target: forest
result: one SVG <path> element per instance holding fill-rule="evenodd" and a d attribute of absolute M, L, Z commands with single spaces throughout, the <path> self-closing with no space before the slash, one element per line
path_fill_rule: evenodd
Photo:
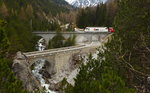
<path fill-rule="evenodd" d="M 79 73 L 75 80 L 75 86 L 71 86 L 70 84 L 66 84 L 66 86 L 63 91 L 66 93 L 150 93 L 150 35 L 150 12 L 149 10 L 150 0 L 110 0 L 106 3 L 102 3 L 95 7 L 91 7 L 83 8 L 72 11 L 72 7 L 65 3 L 57 8 L 56 2 L 61 4 L 62 0 L 57 0 L 54 2 L 49 2 L 49 0 L 42 0 L 46 2 L 42 2 L 39 0 L 35 1 L 25 0 L 18 1 L 18 0 L 13 1 L 11 0 L 0 0 L 0 82 L 0 93 L 28 93 L 28 91 L 23 89 L 22 82 L 15 77 L 11 67 L 12 63 L 12 59 L 17 51 L 21 51 L 26 52 L 35 50 L 35 45 L 37 41 L 41 37 L 34 36 L 32 33 L 33 30 L 57 30 L 61 28 L 57 19 L 59 19 L 63 24 L 68 23 L 76 24 L 76 27 L 83 28 L 90 26 L 101 26 L 114 27 L 115 31 L 107 43 L 102 47 L 98 49 L 99 53 L 97 59 L 93 59 L 91 54 L 89 56 L 87 64 L 82 63 Z M 49 42 L 48 48 L 55 48 L 68 46 L 75 45 L 75 35 L 69 38 L 64 41 L 64 37 L 58 32 L 57 35 L 51 40 Z M 65 7 L 69 7 L 69 9 Z"/>
<path fill-rule="evenodd" d="M 83 8 L 78 11 L 76 19 L 76 23 L 77 27 L 81 28 L 90 27 L 88 26 L 95 27 L 111 27 L 113 25 L 114 17 L 116 16 L 117 10 L 117 6 L 116 1 L 112 1 L 110 0 L 106 3 L 101 3 L 95 7 L 91 7 Z"/>
<path fill-rule="evenodd" d="M 31 51 L 35 50 L 35 44 L 40 37 L 39 37 L 32 35 L 32 31 L 45 31 L 49 30 L 53 31 L 60 28 L 59 27 L 58 20 L 57 20 L 53 17 L 62 12 L 67 12 L 71 10 L 73 8 L 70 5 L 62 0 L 57 1 L 53 0 L 44 0 L 44 2 L 43 2 L 40 0 L 31 0 L 33 1 L 27 0 L 20 0 L 22 1 L 14 0 L 0 0 L 0 19 L 3 19 L 6 23 L 5 30 L 6 28 L 6 33 L 10 41 L 10 50 L 9 50 L 12 54 L 18 51 Z M 25 38 L 22 38 L 23 37 Z"/>

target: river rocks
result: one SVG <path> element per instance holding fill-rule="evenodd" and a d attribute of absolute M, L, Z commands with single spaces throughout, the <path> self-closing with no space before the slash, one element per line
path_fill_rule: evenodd
<path fill-rule="evenodd" d="M 13 63 L 12 67 L 16 77 L 22 81 L 23 83 L 23 85 L 24 89 L 29 91 L 32 92 L 37 89 L 40 89 L 41 91 L 42 88 L 39 82 L 38 80 L 37 82 L 37 80 L 33 75 L 30 68 L 28 67 L 30 67 L 28 62 L 26 56 L 25 56 L 20 52 L 18 52 L 13 62 Z"/>
<path fill-rule="evenodd" d="M 49 72 L 44 69 L 41 69 L 39 73 L 42 74 L 43 77 L 47 78 L 51 78 L 51 75 L 48 73 Z"/>
<path fill-rule="evenodd" d="M 75 69 L 76 67 L 77 66 L 80 64 L 81 56 L 79 53 L 75 53 L 77 54 L 72 55 L 72 60 L 71 58 L 70 66 L 73 70 L 74 67 Z"/>
<path fill-rule="evenodd" d="M 60 87 L 60 83 L 56 83 L 58 84 L 50 84 L 49 90 L 50 89 L 55 91 L 59 91 Z"/>

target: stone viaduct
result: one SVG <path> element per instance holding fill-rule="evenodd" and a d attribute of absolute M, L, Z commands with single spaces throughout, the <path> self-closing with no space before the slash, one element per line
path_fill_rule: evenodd
<path fill-rule="evenodd" d="M 66 47 L 62 48 L 52 49 L 41 51 L 37 51 L 24 53 L 29 62 L 30 66 L 35 62 L 41 59 L 45 59 L 46 60 L 50 63 L 47 69 L 48 72 L 49 70 L 49 73 L 53 73 L 54 72 L 56 73 L 63 69 L 65 65 L 70 64 L 70 63 L 75 55 L 80 56 L 91 53 L 91 52 L 95 52 L 98 47 L 100 46 L 100 42 L 101 42 L 111 34 L 102 32 L 97 33 L 83 32 L 62 32 L 62 34 L 65 38 L 69 38 L 67 37 L 74 35 L 78 36 L 76 38 L 78 43 L 89 42 L 88 44 L 84 44 L 70 47 Z M 34 32 L 35 35 L 41 36 L 47 41 L 56 35 L 56 33 L 54 32 Z M 91 44 L 91 43 L 96 41 L 100 41 L 96 43 L 98 44 L 96 45 Z"/>
<path fill-rule="evenodd" d="M 66 67 L 64 66 L 69 66 L 67 65 L 72 64 L 71 62 L 73 61 L 73 57 L 78 56 L 78 57 L 88 55 L 89 53 L 93 53 L 97 50 L 95 49 L 98 48 L 100 43 L 98 44 L 93 46 L 92 44 L 90 45 L 80 45 L 69 47 L 59 48 L 55 49 L 51 49 L 42 51 L 38 51 L 32 52 L 23 53 L 26 57 L 29 63 L 29 67 L 33 66 L 31 65 L 33 64 L 39 60 L 43 59 L 47 61 L 48 63 L 49 61 L 49 63 L 46 69 L 49 73 L 49 74 L 58 73 Z"/>
<path fill-rule="evenodd" d="M 65 70 L 64 69 L 68 68 L 70 64 L 74 64 L 75 61 L 74 58 L 80 58 L 80 56 L 85 56 L 89 54 L 90 53 L 95 53 L 97 48 L 103 44 L 103 43 L 108 41 L 106 40 L 112 35 L 110 34 L 111 35 L 107 35 L 103 36 L 106 38 L 101 38 L 101 41 L 99 42 L 94 42 L 87 44 L 78 45 L 70 47 L 59 48 L 55 49 L 51 49 L 42 51 L 26 52 L 27 53 L 18 52 L 15 58 L 14 59 L 12 67 L 15 74 L 17 78 L 19 78 L 22 82 L 23 80 L 24 88 L 30 90 L 28 91 L 33 91 L 35 89 L 42 89 L 40 84 L 38 80 L 33 76 L 32 71 L 32 67 L 36 62 L 44 59 L 46 62 L 47 63 L 45 68 L 44 68 L 46 72 L 51 75 L 55 75 L 60 73 Z M 44 35 L 46 36 L 45 38 L 49 37 L 47 34 L 42 34 L 44 38 Z M 90 34 L 86 34 L 89 35 L 90 38 Z M 77 59 L 78 63 L 79 61 Z M 82 35 L 84 36 L 83 33 Z M 79 35 L 81 35 L 80 33 Z M 40 61 L 42 62 L 44 61 Z"/>
<path fill-rule="evenodd" d="M 92 42 L 99 41 L 107 35 L 111 33 L 105 32 L 61 32 L 61 33 L 66 39 L 70 37 L 71 36 L 75 35 L 76 37 L 76 42 L 77 44 L 81 43 Z M 33 34 L 35 34 L 44 38 L 46 40 L 47 44 L 49 40 L 53 38 L 56 34 L 56 32 L 33 32 Z"/>
<path fill-rule="evenodd" d="M 32 67 L 34 67 L 34 64 L 41 62 L 45 62 L 45 65 L 43 70 L 44 74 L 46 71 L 46 75 L 48 75 L 49 80 L 51 76 L 59 75 L 59 74 L 68 69 L 70 71 L 74 69 L 72 69 L 72 65 L 73 63 L 73 66 L 76 61 L 76 58 L 75 60 L 73 59 L 77 57 L 77 62 L 79 62 L 78 58 L 81 56 L 85 56 L 89 54 L 89 53 L 93 53 L 96 52 L 96 48 L 98 48 L 100 43 L 99 44 L 95 46 L 89 45 L 80 45 L 69 47 L 60 48 L 56 49 L 51 49 L 42 51 L 26 52 L 27 53 L 17 52 L 16 58 L 15 56 L 12 67 L 15 74 L 17 78 L 21 80 L 23 83 L 24 88 L 29 90 L 31 92 L 36 89 L 38 89 L 42 90 L 42 88 L 39 81 L 38 80 L 34 75 L 32 72 Z M 45 60 L 46 61 L 41 61 L 41 60 Z M 77 63 L 78 64 L 80 64 L 81 63 Z"/>

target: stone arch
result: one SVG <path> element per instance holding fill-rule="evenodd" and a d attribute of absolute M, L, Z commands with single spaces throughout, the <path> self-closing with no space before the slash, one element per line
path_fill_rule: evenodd
<path fill-rule="evenodd" d="M 55 69 L 55 65 L 54 62 L 49 61 L 47 58 L 38 58 L 40 59 L 33 60 L 33 65 L 32 63 L 30 67 L 32 71 L 36 65 L 41 63 L 44 62 L 44 65 L 42 67 L 41 72 L 43 75 L 44 76 L 48 78 L 51 78 L 51 74 L 52 75 L 56 73 Z"/>

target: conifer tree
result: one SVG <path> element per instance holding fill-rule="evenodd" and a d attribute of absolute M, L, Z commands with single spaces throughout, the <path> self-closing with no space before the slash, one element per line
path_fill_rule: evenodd
<path fill-rule="evenodd" d="M 65 39 L 59 31 L 58 31 L 56 35 L 56 36 L 53 37 L 51 41 L 53 42 L 49 42 L 50 46 L 52 45 L 53 48 L 59 48 L 64 46 L 64 41 Z"/>
<path fill-rule="evenodd" d="M 33 9 L 32 5 L 27 5 L 26 12 L 29 18 L 33 18 L 34 14 L 33 16 Z"/>
<path fill-rule="evenodd" d="M 73 36 L 71 36 L 66 40 L 64 45 L 65 47 L 70 46 L 74 46 L 76 43 L 76 39 L 75 41 L 76 37 L 74 34 Z"/>
<path fill-rule="evenodd" d="M 127 81 L 129 86 L 134 86 L 139 87 L 138 90 L 139 93 L 144 93 L 141 91 L 150 91 L 147 84 L 147 77 L 150 76 L 149 70 L 149 66 L 147 65 L 150 65 L 149 60 L 150 62 L 150 50 L 149 52 L 150 46 L 150 29 L 148 24 L 150 24 L 150 13 L 148 5 L 150 2 L 150 0 L 143 0 L 145 1 L 139 0 L 125 0 L 119 2 L 119 11 L 115 20 L 116 32 L 114 39 L 118 39 L 119 44 L 120 42 L 120 47 L 118 44 L 118 49 L 120 56 L 120 60 L 124 65 L 125 63 L 125 68 L 128 70 L 124 70 L 126 74 L 124 74 L 124 75 L 120 73 L 126 80 Z"/>
<path fill-rule="evenodd" d="M 25 21 L 26 19 L 27 21 L 27 16 L 24 8 L 22 6 L 20 10 L 19 17 L 20 19 Z"/>
<path fill-rule="evenodd" d="M 150 82 L 148 82 L 148 77 L 150 77 L 150 66 L 149 68 L 150 62 L 150 25 L 149 27 L 150 21 L 150 13 L 148 4 L 150 3 L 150 0 L 118 0 L 118 12 L 114 22 L 115 28 L 115 32 L 104 46 L 99 52 L 98 57 L 98 59 L 94 59 L 90 56 L 88 61 L 86 65 L 82 65 L 80 69 L 79 73 L 76 79 L 75 80 L 76 82 L 74 88 L 72 85 L 67 87 L 71 89 L 66 89 L 67 93 L 149 93 L 150 91 Z"/>
<path fill-rule="evenodd" d="M 5 18 L 9 16 L 9 13 L 7 8 L 5 4 L 6 3 L 2 3 L 1 7 L 0 8 L 0 14 Z"/>
<path fill-rule="evenodd" d="M 9 46 L 10 44 L 5 31 L 3 27 L 5 23 L 4 21 L 0 20 L 0 93 L 27 93 L 27 91 L 23 90 L 22 86 L 22 82 L 17 80 L 14 75 L 15 74 L 11 71 L 10 66 L 11 68 L 11 61 L 6 58 L 6 52 L 10 51 L 9 50 Z"/>

